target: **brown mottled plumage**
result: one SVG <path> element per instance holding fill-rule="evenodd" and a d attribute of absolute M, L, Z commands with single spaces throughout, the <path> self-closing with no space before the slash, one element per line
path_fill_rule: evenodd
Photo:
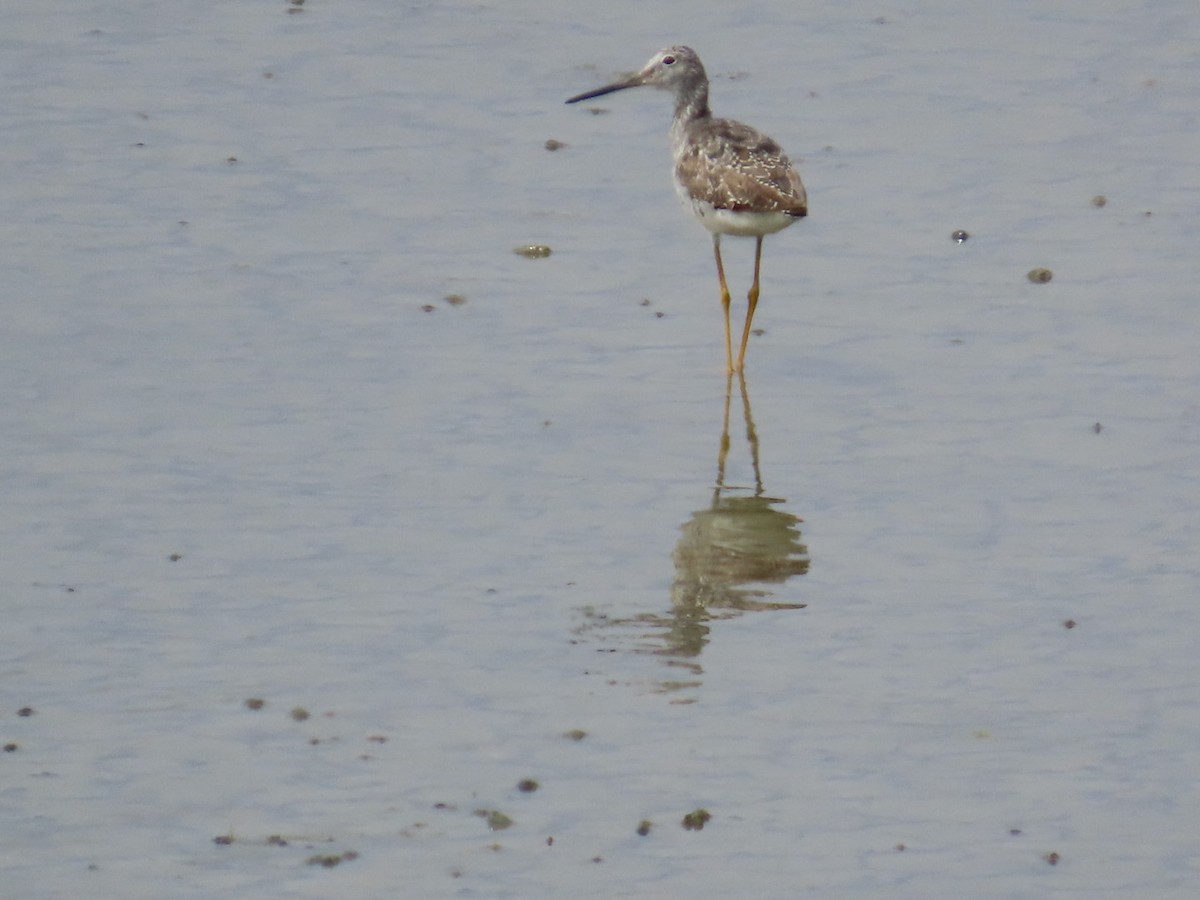
<path fill-rule="evenodd" d="M 709 119 L 705 128 L 688 130 L 685 144 L 677 158 L 675 175 L 691 199 L 707 202 L 718 208 L 749 212 L 778 211 L 799 218 L 807 215 L 806 194 L 800 179 L 780 146 L 770 138 L 739 122 L 723 119 Z"/>
<path fill-rule="evenodd" d="M 762 241 L 765 235 L 777 232 L 808 213 L 804 186 L 779 144 L 744 123 L 713 117 L 708 105 L 708 79 L 698 56 L 689 47 L 675 46 L 659 51 L 640 72 L 626 79 L 570 98 L 568 104 L 632 87 L 650 85 L 675 92 L 675 112 L 671 130 L 677 192 L 712 235 L 724 313 L 728 371 L 741 371 L 758 297 Z M 730 298 L 720 251 L 721 234 L 756 237 L 754 281 L 748 295 L 748 306 L 737 362 L 733 360 L 729 313 Z"/>

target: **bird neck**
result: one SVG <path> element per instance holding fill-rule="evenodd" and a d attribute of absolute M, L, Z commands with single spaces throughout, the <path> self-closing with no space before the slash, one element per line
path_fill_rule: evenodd
<path fill-rule="evenodd" d="M 710 118 L 712 114 L 708 104 L 708 86 L 704 83 L 699 83 L 677 93 L 674 117 L 676 122 L 686 124 L 696 120 Z"/>
<path fill-rule="evenodd" d="M 679 91 L 677 95 L 672 130 L 673 134 L 678 140 L 691 124 L 711 118 L 712 114 L 708 104 L 708 87 L 705 82 L 692 86 L 688 89 Z"/>

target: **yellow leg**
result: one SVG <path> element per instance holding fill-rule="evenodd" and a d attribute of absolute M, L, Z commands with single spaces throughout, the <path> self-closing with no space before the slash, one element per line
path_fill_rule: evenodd
<path fill-rule="evenodd" d="M 753 319 L 759 296 L 759 279 L 761 255 L 763 240 L 763 236 L 757 236 L 756 241 L 753 282 L 748 295 L 748 307 L 741 340 L 739 354 L 736 366 L 736 371 L 742 372 L 744 368 L 744 360 Z"/>
<path fill-rule="evenodd" d="M 713 233 L 713 240 L 714 253 L 721 290 L 721 301 L 723 309 L 727 363 L 726 372 L 731 374 L 734 370 L 733 365 L 730 317 L 730 307 L 731 299 L 724 272 L 722 259 L 720 251 L 720 237 L 719 233 Z"/>

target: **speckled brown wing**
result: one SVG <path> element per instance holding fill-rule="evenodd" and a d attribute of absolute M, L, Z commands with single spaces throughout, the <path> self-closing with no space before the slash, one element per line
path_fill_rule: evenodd
<path fill-rule="evenodd" d="M 718 209 L 751 212 L 783 212 L 800 219 L 807 214 L 806 192 L 800 179 L 780 146 L 770 138 L 737 121 L 718 119 L 708 121 L 688 134 L 676 165 L 677 178 L 693 199 L 711 204 Z"/>

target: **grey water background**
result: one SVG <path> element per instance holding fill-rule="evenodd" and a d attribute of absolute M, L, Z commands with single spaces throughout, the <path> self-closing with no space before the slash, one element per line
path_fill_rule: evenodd
<path fill-rule="evenodd" d="M 942 3 L 552 4 L 541 2 L 94 4 L 5 4 L 0 45 L 2 360 L 0 718 L 0 872 L 10 897 L 644 896 L 1191 897 L 1198 878 L 1200 375 L 1197 334 L 1200 15 L 1192 2 Z M 726 383 L 709 238 L 674 203 L 666 144 L 669 98 L 646 90 L 604 99 L 605 116 L 561 103 L 677 41 L 695 46 L 711 72 L 714 110 L 762 127 L 796 159 L 810 192 L 811 217 L 765 243 L 762 295 L 744 388 Z M 749 285 L 752 243 L 725 242 L 735 297 Z M 679 826 L 697 808 L 713 816 L 700 832 Z M 553 248 L 542 260 L 512 252 L 530 241 Z M 1035 265 L 1055 272 L 1047 285 L 1025 279 Z M 352 852 L 334 869 L 305 861 Z"/>

